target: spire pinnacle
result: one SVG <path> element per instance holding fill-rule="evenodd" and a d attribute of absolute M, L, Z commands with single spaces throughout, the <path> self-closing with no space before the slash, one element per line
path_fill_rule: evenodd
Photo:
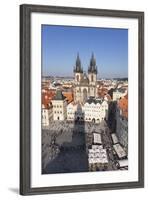
<path fill-rule="evenodd" d="M 96 60 L 94 56 L 94 55 L 93 51 L 92 53 L 90 61 L 90 64 L 88 68 L 88 73 L 96 73 L 97 74 Z"/>
<path fill-rule="evenodd" d="M 76 64 L 75 65 L 74 72 L 83 73 L 83 70 L 81 66 L 81 61 L 79 55 L 79 53 L 77 53 Z"/>

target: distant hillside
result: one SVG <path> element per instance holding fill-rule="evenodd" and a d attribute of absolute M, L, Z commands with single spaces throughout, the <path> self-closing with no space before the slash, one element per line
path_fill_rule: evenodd
<path fill-rule="evenodd" d="M 126 77 L 122 78 L 113 78 L 113 80 L 124 81 L 128 81 L 128 78 Z"/>

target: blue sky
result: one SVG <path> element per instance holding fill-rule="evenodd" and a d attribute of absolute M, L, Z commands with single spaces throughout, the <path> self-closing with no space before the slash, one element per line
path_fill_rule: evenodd
<path fill-rule="evenodd" d="M 77 54 L 79 51 L 79 54 L 84 71 L 88 72 L 87 71 L 90 60 L 91 55 L 93 51 L 95 57 L 98 68 L 98 78 L 119 78 L 128 76 L 128 30 L 126 29 L 99 28 L 84 27 L 62 26 L 42 25 L 42 75 L 65 76 L 73 76 L 73 67 L 74 67 Z"/>

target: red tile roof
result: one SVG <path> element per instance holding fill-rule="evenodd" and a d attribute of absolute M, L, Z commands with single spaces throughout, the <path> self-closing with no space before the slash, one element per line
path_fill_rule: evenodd
<path fill-rule="evenodd" d="M 74 100 L 73 96 L 73 92 L 63 92 L 63 94 L 66 98 L 68 102 L 69 103 L 73 101 Z"/>
<path fill-rule="evenodd" d="M 51 101 L 55 95 L 55 90 L 48 90 L 50 89 L 46 90 L 43 92 L 42 93 L 42 105 L 44 105 L 44 107 L 48 109 L 50 106 L 51 105 Z"/>
<path fill-rule="evenodd" d="M 128 118 L 128 94 L 126 95 L 119 100 L 118 102 L 118 106 L 122 111 L 122 113 L 123 117 Z"/>

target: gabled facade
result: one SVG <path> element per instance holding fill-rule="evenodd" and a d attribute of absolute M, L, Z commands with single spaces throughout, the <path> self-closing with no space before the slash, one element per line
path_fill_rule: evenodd
<path fill-rule="evenodd" d="M 99 123 L 103 120 L 108 118 L 108 105 L 107 101 L 101 99 L 97 99 L 90 97 L 92 98 L 89 98 L 86 102 L 83 107 L 83 109 L 85 116 L 85 121 L 91 121 L 95 123 Z"/>
<path fill-rule="evenodd" d="M 108 102 L 104 100 L 92 98 L 92 97 L 88 99 L 87 100 L 84 104 L 77 103 L 71 102 L 73 103 L 68 104 L 67 109 L 67 120 L 73 121 L 74 120 L 87 121 L 96 123 L 100 123 L 103 120 L 108 118 Z"/>

